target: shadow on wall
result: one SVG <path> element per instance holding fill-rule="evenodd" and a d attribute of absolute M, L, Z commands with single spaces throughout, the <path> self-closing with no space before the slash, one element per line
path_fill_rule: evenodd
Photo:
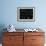
<path fill-rule="evenodd" d="M 2 43 L 2 38 L 3 34 L 1 33 L 6 32 L 6 29 L 4 31 L 4 28 L 7 28 L 5 26 L 4 24 L 0 24 L 0 43 Z"/>

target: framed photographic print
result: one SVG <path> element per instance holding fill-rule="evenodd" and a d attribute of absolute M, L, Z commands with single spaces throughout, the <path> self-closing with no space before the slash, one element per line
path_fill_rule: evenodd
<path fill-rule="evenodd" d="M 31 22 L 35 21 L 35 7 L 18 7 L 17 10 L 17 20 L 23 22 L 30 22 L 33 21 Z"/>

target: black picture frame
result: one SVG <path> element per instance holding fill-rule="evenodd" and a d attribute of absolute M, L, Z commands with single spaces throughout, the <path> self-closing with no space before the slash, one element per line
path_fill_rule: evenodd
<path fill-rule="evenodd" d="M 17 21 L 26 22 L 34 22 L 35 20 L 35 7 L 18 7 L 17 10 Z"/>

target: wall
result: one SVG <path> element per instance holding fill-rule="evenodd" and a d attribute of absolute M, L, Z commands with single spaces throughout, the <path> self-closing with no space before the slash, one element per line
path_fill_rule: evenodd
<path fill-rule="evenodd" d="M 1 28 L 0 29 L 2 29 L 3 26 L 3 28 L 9 26 L 7 25 L 12 24 L 18 29 L 19 27 L 19 29 L 30 28 L 28 27 L 33 28 L 38 28 L 36 27 L 42 28 L 46 33 L 46 8 L 45 3 L 46 5 L 46 0 L 0 0 L 0 26 Z M 18 22 L 17 19 L 17 7 L 23 7 L 21 6 L 29 7 L 33 7 L 31 6 L 35 7 L 35 22 Z M 1 31 L 2 30 L 0 30 L 0 31 Z"/>
<path fill-rule="evenodd" d="M 6 26 L 10 24 L 16 25 L 14 26 L 17 28 L 28 28 L 31 27 L 29 28 L 34 27 L 41 27 L 46 28 L 46 8 L 45 3 L 46 5 L 45 1 L 46 2 L 45 0 L 22 0 L 24 1 L 20 0 L 1 0 L 1 11 L 0 20 L 0 24 L 4 24 Z M 33 7 L 31 6 L 35 7 L 35 22 L 18 22 L 17 19 L 17 7 L 23 7 L 21 6 L 29 7 Z"/>

